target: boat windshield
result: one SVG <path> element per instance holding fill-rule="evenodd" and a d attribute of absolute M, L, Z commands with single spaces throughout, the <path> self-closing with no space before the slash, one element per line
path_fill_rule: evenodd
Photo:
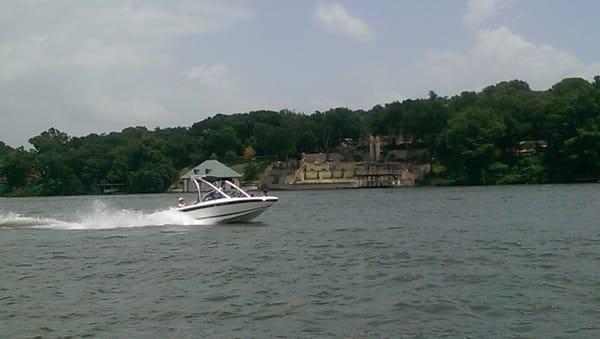
<path fill-rule="evenodd" d="M 216 191 L 213 190 L 205 194 L 202 200 L 203 201 L 210 201 L 212 200 L 224 198 L 224 197 L 220 192 Z M 227 190 L 223 192 L 230 197 L 235 198 L 244 197 L 241 193 L 235 190 Z"/>
<path fill-rule="evenodd" d="M 239 191 L 233 190 L 229 190 L 225 192 L 225 193 L 231 197 L 243 197 L 243 196 Z"/>
<path fill-rule="evenodd" d="M 223 198 L 223 195 L 216 191 L 212 191 L 203 196 L 202 202 L 203 201 L 209 201 Z"/>
<path fill-rule="evenodd" d="M 198 190 L 198 201 L 208 201 L 225 198 L 227 199 L 243 197 L 251 197 L 251 195 L 241 189 L 230 181 L 226 180 L 222 180 L 221 182 L 210 182 L 201 178 L 192 178 Z M 212 190 L 207 193 L 203 195 L 198 180 L 212 188 Z"/>

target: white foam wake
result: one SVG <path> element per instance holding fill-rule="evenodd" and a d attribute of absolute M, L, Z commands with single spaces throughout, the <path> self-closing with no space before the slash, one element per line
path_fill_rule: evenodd
<path fill-rule="evenodd" d="M 67 224 L 64 222 L 60 221 L 56 219 L 49 218 L 37 217 L 24 216 L 18 213 L 10 212 L 6 214 L 0 214 L 0 227 L 28 227 L 41 226 L 61 224 Z"/>
<path fill-rule="evenodd" d="M 86 212 L 78 212 L 69 220 L 62 220 L 55 218 L 22 215 L 18 213 L 10 212 L 4 214 L 0 212 L 0 227 L 25 227 L 72 230 L 128 228 L 139 227 L 174 225 L 202 225 L 199 221 L 194 219 L 183 213 L 172 210 L 163 210 L 150 213 L 136 210 L 129 210 L 123 209 L 119 210 L 108 208 L 105 204 L 100 201 L 95 201 L 91 210 Z"/>

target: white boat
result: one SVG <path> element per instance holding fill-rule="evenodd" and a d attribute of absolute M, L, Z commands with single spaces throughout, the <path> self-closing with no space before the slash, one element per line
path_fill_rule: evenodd
<path fill-rule="evenodd" d="M 215 178 L 203 177 L 191 177 L 198 191 L 198 199 L 192 204 L 180 206 L 175 210 L 188 214 L 197 220 L 209 223 L 224 223 L 248 221 L 263 213 L 265 210 L 278 201 L 278 198 L 273 196 L 252 196 L 228 180 L 220 179 L 221 183 L 216 183 Z M 202 182 L 211 189 L 203 195 L 200 184 L 198 181 Z"/>

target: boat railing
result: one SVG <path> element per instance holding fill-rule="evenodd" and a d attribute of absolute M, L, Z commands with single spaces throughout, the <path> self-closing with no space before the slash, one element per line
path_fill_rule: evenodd
<path fill-rule="evenodd" d="M 237 191 L 239 192 L 246 197 L 250 197 L 252 196 L 240 188 L 238 186 L 227 180 L 225 180 L 225 183 L 229 185 L 229 186 L 233 188 Z"/>
<path fill-rule="evenodd" d="M 208 180 L 201 177 L 192 177 L 198 191 L 198 201 L 206 201 L 213 200 L 217 199 L 217 195 L 221 196 L 228 199 L 232 199 L 234 197 L 249 197 L 253 197 L 232 182 L 228 180 L 223 180 L 224 186 L 228 186 L 233 189 L 230 191 L 225 191 L 225 187 L 219 187 L 215 185 Z M 206 193 L 203 198 L 202 193 L 201 186 L 198 180 L 203 183 L 210 187 L 212 190 Z"/>

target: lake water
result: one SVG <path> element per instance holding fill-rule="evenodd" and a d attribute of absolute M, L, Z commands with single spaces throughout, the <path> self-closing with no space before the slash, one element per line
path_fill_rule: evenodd
<path fill-rule="evenodd" d="M 567 185 L 272 192 L 281 200 L 253 223 L 233 225 L 198 225 L 166 210 L 176 202 L 174 194 L 0 199 L 0 337 L 59 336 L 137 337 L 348 337 L 355 338 L 400 337 L 600 337 L 600 185 Z"/>

